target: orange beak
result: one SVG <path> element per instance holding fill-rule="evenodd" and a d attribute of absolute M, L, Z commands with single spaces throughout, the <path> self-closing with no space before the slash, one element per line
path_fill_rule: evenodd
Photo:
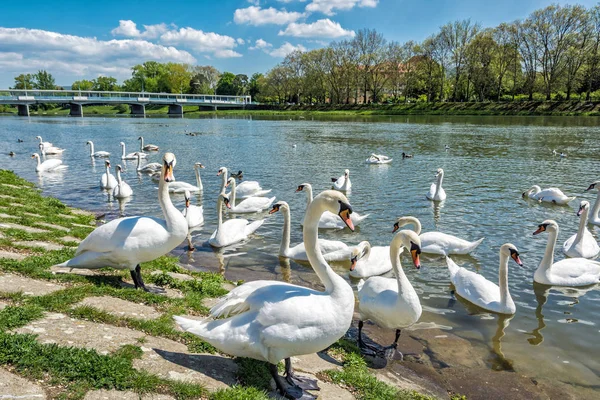
<path fill-rule="evenodd" d="M 173 166 L 170 164 L 169 164 L 165 166 L 165 170 L 164 181 L 166 182 L 170 182 L 174 181 L 173 170 Z"/>
<path fill-rule="evenodd" d="M 511 256 L 516 263 L 520 266 L 523 266 L 523 264 L 518 254 L 517 253 L 513 253 Z"/>
<path fill-rule="evenodd" d="M 357 262 L 358 261 L 357 256 L 351 258 L 351 262 L 350 271 L 353 271 L 355 269 Z"/>
<path fill-rule="evenodd" d="M 354 231 L 354 229 L 355 229 L 352 221 L 350 217 L 350 213 L 349 210 L 345 209 L 340 212 L 339 215 L 350 230 Z"/>
<path fill-rule="evenodd" d="M 185 203 L 185 207 L 188 208 L 189 208 L 190 204 L 190 200 L 188 199 L 186 199 Z"/>
<path fill-rule="evenodd" d="M 534 233 L 533 231 L 533 235 L 536 235 L 545 231 L 545 230 L 544 226 L 540 226 Z"/>
<path fill-rule="evenodd" d="M 269 209 L 269 214 L 272 214 L 278 211 L 279 211 L 279 207 L 275 206 L 270 210 Z"/>
<path fill-rule="evenodd" d="M 220 176 L 222 172 L 222 171 L 219 170 L 217 173 L 217 176 Z"/>
<path fill-rule="evenodd" d="M 414 266 L 418 269 L 421 267 L 420 262 L 418 251 L 417 249 L 413 249 L 412 251 L 411 249 L 411 254 Z"/>

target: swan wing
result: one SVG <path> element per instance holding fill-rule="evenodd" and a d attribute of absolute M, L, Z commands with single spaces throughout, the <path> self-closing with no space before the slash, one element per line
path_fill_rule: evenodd
<path fill-rule="evenodd" d="M 371 249 L 368 259 L 362 258 L 358 261 L 354 270 L 350 271 L 349 275 L 355 278 L 364 278 L 384 274 L 392 269 L 392 265 L 389 256 L 389 246 L 373 246 Z"/>
<path fill-rule="evenodd" d="M 461 267 L 459 267 L 455 274 L 451 276 L 451 280 L 455 287 L 458 294 L 462 297 L 471 302 L 484 308 L 491 303 L 500 303 L 500 290 L 498 286 L 492 282 L 486 279 L 481 275 L 473 272 Z"/>
<path fill-rule="evenodd" d="M 256 212 L 261 211 L 271 206 L 271 204 L 275 201 L 276 197 L 269 198 L 261 197 L 250 197 L 237 204 L 236 206 L 232 207 L 232 211 L 239 212 Z"/>
<path fill-rule="evenodd" d="M 435 182 L 431 184 L 429 191 L 426 196 L 430 199 L 433 199 L 434 195 L 435 195 L 436 189 L 437 186 Z"/>
<path fill-rule="evenodd" d="M 590 260 L 583 258 L 568 258 L 553 264 L 547 273 L 549 278 L 546 282 L 542 281 L 541 283 L 545 283 L 553 285 L 574 286 L 582 286 L 600 283 L 600 262 Z"/>
<path fill-rule="evenodd" d="M 456 254 L 466 254 L 475 249 L 483 240 L 483 238 L 475 242 L 470 242 L 452 235 L 434 231 L 435 232 L 426 232 L 420 235 L 422 252 L 426 253 L 443 255 Z"/>
<path fill-rule="evenodd" d="M 41 164 L 41 165 L 43 169 L 48 171 L 56 168 L 62 165 L 62 161 L 58 159 L 49 159 L 45 161 Z"/>

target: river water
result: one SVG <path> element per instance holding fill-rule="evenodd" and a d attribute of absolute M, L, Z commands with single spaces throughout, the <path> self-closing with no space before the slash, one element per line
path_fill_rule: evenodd
<path fill-rule="evenodd" d="M 480 311 L 451 297 L 448 271 L 442 258 L 422 258 L 422 270 L 415 270 L 404 258 L 405 271 L 418 292 L 425 311 L 415 329 L 444 328 L 490 351 L 487 368 L 500 369 L 510 367 L 529 376 L 554 379 L 575 385 L 600 388 L 600 292 L 596 286 L 582 290 L 551 288 L 533 284 L 533 274 L 543 255 L 548 235 L 531 236 L 539 223 L 552 217 L 561 227 L 556 258 L 562 259 L 561 242 L 576 232 L 579 221 L 576 214 L 581 198 L 593 203 L 597 194 L 584 191 L 592 181 L 600 179 L 600 129 L 597 118 L 554 117 L 430 117 L 339 118 L 326 120 L 296 119 L 219 118 L 171 119 L 0 117 L 0 168 L 11 169 L 69 205 L 107 214 L 106 220 L 123 215 L 161 215 L 156 194 L 158 185 L 148 177 L 135 174 L 135 161 L 127 161 L 125 178 L 135 193 L 128 203 L 113 202 L 99 187 L 100 176 L 104 171 L 102 159 L 91 160 L 85 141 L 94 140 L 95 149 L 113 152 L 112 165 L 121 164 L 119 141 L 126 142 L 128 153 L 138 149 L 138 136 L 161 147 L 161 152 L 150 156 L 150 161 L 159 161 L 164 149 L 176 154 L 175 179 L 194 183 L 193 162 L 202 161 L 203 193 L 194 197 L 194 203 L 204 206 L 205 227 L 194 235 L 197 251 L 189 254 L 183 245 L 172 252 L 192 268 L 222 272 L 229 280 L 282 279 L 316 287 L 320 285 L 310 266 L 280 261 L 277 256 L 283 221 L 281 213 L 249 215 L 248 219 L 265 218 L 265 223 L 247 243 L 217 253 L 204 243 L 216 227 L 215 200 L 222 180 L 215 174 L 222 165 L 232 171 L 243 170 L 245 180 L 257 180 L 275 196 L 290 203 L 292 218 L 292 245 L 302 238 L 300 223 L 307 202 L 304 193 L 294 193 L 298 184 L 310 182 L 316 193 L 331 187 L 330 179 L 349 169 L 353 187 L 348 197 L 356 212 L 370 215 L 356 231 L 324 231 L 321 236 L 354 244 L 367 239 L 374 245 L 389 245 L 393 223 L 398 216 L 411 215 L 420 218 L 424 231 L 437 230 L 471 240 L 486 238 L 472 256 L 454 257 L 456 262 L 497 282 L 499 246 L 510 241 L 518 247 L 525 267 L 509 264 L 509 289 L 518 309 L 514 317 L 508 318 Z M 67 149 L 61 158 L 68 168 L 65 172 L 36 175 L 30 154 L 37 150 L 36 135 Z M 521 193 L 534 183 L 544 187 L 556 186 L 577 199 L 568 206 L 545 205 L 521 199 Z M 437 168 L 444 168 L 447 200 L 438 206 L 424 198 Z M 364 164 L 372 151 L 395 158 L 391 164 L 378 166 Z M 177 207 L 183 208 L 183 195 L 172 195 Z M 333 267 L 347 277 L 348 265 L 340 264 Z M 552 149 L 568 153 L 567 159 L 552 155 Z M 413 154 L 415 158 L 402 160 L 401 152 Z M 598 228 L 588 227 L 597 238 Z M 9 150 L 18 154 L 8 157 Z"/>

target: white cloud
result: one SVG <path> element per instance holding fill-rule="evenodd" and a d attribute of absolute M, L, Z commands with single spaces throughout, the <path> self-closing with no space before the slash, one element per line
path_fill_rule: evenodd
<path fill-rule="evenodd" d="M 265 9 L 255 6 L 251 6 L 243 9 L 236 9 L 234 13 L 234 22 L 237 24 L 247 24 L 256 26 L 269 24 L 284 25 L 295 21 L 304 16 L 304 13 L 294 12 L 289 12 L 285 10 L 278 10 L 272 7 Z"/>
<path fill-rule="evenodd" d="M 255 45 L 251 47 L 249 47 L 249 50 L 257 50 L 271 48 L 272 46 L 273 45 L 269 43 L 262 39 L 258 39 L 255 41 Z"/>
<path fill-rule="evenodd" d="M 368 7 L 372 8 L 377 6 L 379 0 L 312 0 L 312 2 L 306 6 L 306 12 L 321 12 L 325 14 L 330 16 L 335 14 L 334 10 L 350 10 L 356 6 L 361 7 Z"/>
<path fill-rule="evenodd" d="M 151 39 L 158 38 L 162 34 L 169 30 L 168 26 L 164 23 L 153 25 L 143 25 L 145 30 L 142 32 L 137 28 L 137 24 L 130 20 L 119 20 L 119 27 L 113 29 L 111 32 L 114 36 L 121 36 L 135 38 L 146 38 Z"/>
<path fill-rule="evenodd" d="M 242 55 L 232 50 L 237 46 L 238 41 L 232 37 L 211 32 L 205 32 L 191 28 L 181 28 L 178 30 L 169 31 L 160 36 L 160 42 L 173 45 L 180 45 L 188 47 L 198 52 L 205 53 L 213 53 L 214 56 L 219 58 L 238 57 Z"/>
<path fill-rule="evenodd" d="M 284 30 L 279 32 L 280 35 L 308 38 L 318 37 L 319 38 L 328 38 L 353 37 L 355 36 L 355 31 L 343 29 L 340 24 L 329 19 L 321 19 L 311 24 L 303 23 L 292 23 Z"/>
<path fill-rule="evenodd" d="M 277 57 L 282 58 L 286 56 L 294 51 L 298 50 L 304 52 L 307 50 L 305 47 L 300 44 L 296 46 L 293 45 L 288 42 L 285 42 L 282 46 L 267 53 L 273 57 Z"/>

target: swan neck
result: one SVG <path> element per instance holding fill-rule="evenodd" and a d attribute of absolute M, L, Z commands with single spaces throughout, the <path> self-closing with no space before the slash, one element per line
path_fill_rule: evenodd
<path fill-rule="evenodd" d="M 227 178 L 228 172 L 226 168 L 224 168 L 224 172 L 221 174 L 222 178 L 221 188 L 220 193 L 225 193 L 225 189 Z"/>
<path fill-rule="evenodd" d="M 90 147 L 90 156 L 93 156 L 94 152 L 94 146 L 93 142 L 90 141 L 89 143 Z"/>
<path fill-rule="evenodd" d="M 512 299 L 511 298 L 508 287 L 508 255 L 504 254 L 502 251 L 500 255 L 499 274 L 499 281 L 500 297 L 500 301 L 503 306 L 507 306 L 508 299 Z"/>
<path fill-rule="evenodd" d="M 236 203 L 236 185 L 235 180 L 233 180 L 231 186 L 231 201 L 232 207 L 234 207 Z"/>
<path fill-rule="evenodd" d="M 117 181 L 119 185 L 122 183 L 121 173 L 119 169 L 117 169 L 116 173 Z"/>
<path fill-rule="evenodd" d="M 174 227 L 174 223 L 177 217 L 181 216 L 183 219 L 183 216 L 180 211 L 175 208 L 172 202 L 168 192 L 168 182 L 165 182 L 164 177 L 164 169 L 163 169 L 159 183 L 158 193 L 158 197 L 160 205 L 167 225 L 167 229 L 170 233 Z"/>
<path fill-rule="evenodd" d="M 280 207 L 283 214 L 284 221 L 282 237 L 279 254 L 286 257 L 289 252 L 290 246 L 290 236 L 291 224 L 290 211 L 288 207 Z"/>
<path fill-rule="evenodd" d="M 404 293 L 407 288 L 411 286 L 409 281 L 405 274 L 400 261 L 400 251 L 403 246 L 402 239 L 400 232 L 395 235 L 390 245 L 390 258 L 394 272 L 395 273 L 398 286 L 398 293 L 400 294 Z M 402 296 L 398 296 L 399 298 Z"/>
<path fill-rule="evenodd" d="M 404 219 L 407 221 L 406 224 L 411 224 L 415 227 L 413 229 L 416 234 L 419 235 L 420 235 L 422 228 L 422 226 L 419 219 L 415 217 L 405 217 Z"/>
<path fill-rule="evenodd" d="M 437 196 L 439 193 L 442 187 L 443 177 L 443 173 L 440 173 L 437 178 L 436 192 L 435 195 Z"/>
<path fill-rule="evenodd" d="M 589 210 L 589 208 L 587 208 L 582 211 L 580 218 L 579 227 L 576 236 L 573 243 L 577 243 L 583 240 L 584 235 L 588 218 Z"/>
<path fill-rule="evenodd" d="M 143 151 L 144 145 L 144 138 L 142 137 L 140 137 L 140 151 Z"/>
<path fill-rule="evenodd" d="M 125 145 L 120 146 L 122 147 L 122 158 L 125 158 L 126 154 L 126 152 Z"/>
<path fill-rule="evenodd" d="M 548 231 L 548 239 L 544 256 L 538 268 L 542 270 L 546 270 L 550 268 L 554 262 L 554 251 L 559 231 L 558 225 L 555 230 Z"/>
<path fill-rule="evenodd" d="M 600 205 L 600 191 L 599 189 L 597 197 L 591 212 L 591 216 L 593 220 L 597 220 L 599 219 Z"/>
<path fill-rule="evenodd" d="M 313 196 L 312 187 L 310 186 L 306 186 L 305 191 L 306 189 L 307 203 L 307 207 L 310 206 L 313 200 Z"/>
<path fill-rule="evenodd" d="M 137 165 L 136 169 L 139 170 L 141 167 L 141 158 L 139 154 L 137 156 Z"/>
<path fill-rule="evenodd" d="M 198 166 L 197 168 L 196 166 L 195 171 L 197 187 L 201 190 L 203 190 L 203 186 L 200 175 Z"/>
<path fill-rule="evenodd" d="M 217 201 L 217 208 L 216 206 L 218 222 L 217 228 L 217 231 L 221 228 L 222 224 L 222 207 L 223 201 L 221 197 L 219 197 Z"/>

